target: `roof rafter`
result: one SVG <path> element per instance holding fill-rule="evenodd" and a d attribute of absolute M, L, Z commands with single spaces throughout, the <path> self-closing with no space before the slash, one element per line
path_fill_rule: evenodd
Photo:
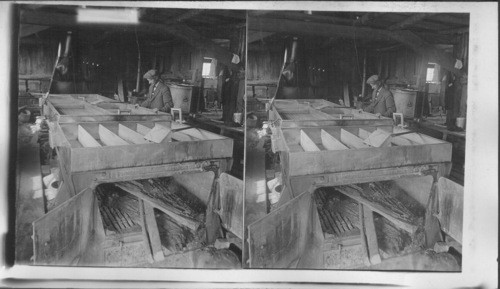
<path fill-rule="evenodd" d="M 62 26 L 77 27 L 86 26 L 95 27 L 99 26 L 117 30 L 136 29 L 145 31 L 167 33 L 178 38 L 183 40 L 190 45 L 204 50 L 213 57 L 218 59 L 218 61 L 227 65 L 230 69 L 237 70 L 241 67 L 242 63 L 236 64 L 232 63 L 233 53 L 219 46 L 196 31 L 183 23 L 169 25 L 145 22 L 143 20 L 139 25 L 129 24 L 112 25 L 108 24 L 96 24 L 98 23 L 86 24 L 78 23 L 76 15 L 72 15 L 60 13 L 21 11 L 20 22 L 26 24 L 31 24 L 51 26 Z"/>
<path fill-rule="evenodd" d="M 406 19 L 387 28 L 389 30 L 397 30 L 404 29 L 411 26 L 416 23 L 421 21 L 426 18 L 434 14 L 428 13 L 420 13 L 411 16 Z"/>

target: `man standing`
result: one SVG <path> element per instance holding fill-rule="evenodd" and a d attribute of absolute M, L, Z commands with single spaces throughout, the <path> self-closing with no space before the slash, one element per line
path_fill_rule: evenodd
<path fill-rule="evenodd" d="M 379 79 L 378 75 L 372 75 L 366 82 L 373 88 L 372 98 L 368 106 L 363 109 L 364 111 L 376 114 L 378 116 L 392 117 L 392 115 L 396 110 L 394 99 L 392 94 L 389 90 L 385 88 L 381 81 Z"/>
<path fill-rule="evenodd" d="M 150 70 L 144 74 L 144 78 L 147 79 L 150 85 L 148 92 L 147 98 L 140 106 L 151 109 L 156 112 L 159 111 L 170 113 L 170 109 L 174 106 L 170 90 L 168 86 L 161 80 L 156 70 Z"/>

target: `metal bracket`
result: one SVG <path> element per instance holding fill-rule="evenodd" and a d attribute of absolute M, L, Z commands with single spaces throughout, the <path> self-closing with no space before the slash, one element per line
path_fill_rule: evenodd
<path fill-rule="evenodd" d="M 218 162 L 214 161 L 210 161 L 210 164 L 202 167 L 203 171 L 209 172 L 210 171 L 214 172 L 216 179 L 218 175 L 218 171 L 220 167 L 220 164 Z"/>
<path fill-rule="evenodd" d="M 438 170 L 434 168 L 429 168 L 425 170 L 423 170 L 421 171 L 422 175 L 428 176 L 426 175 L 428 175 L 432 176 L 434 181 L 437 182 L 438 178 Z"/>
<path fill-rule="evenodd" d="M 354 119 L 354 115 L 352 114 L 340 114 L 340 119 Z"/>
<path fill-rule="evenodd" d="M 122 109 L 118 109 L 118 113 L 119 115 L 126 114 L 131 115 L 132 113 L 130 109 L 126 109 L 120 110 Z"/>

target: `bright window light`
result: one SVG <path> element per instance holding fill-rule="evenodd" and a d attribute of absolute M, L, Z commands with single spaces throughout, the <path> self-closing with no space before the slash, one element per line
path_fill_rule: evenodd
<path fill-rule="evenodd" d="M 112 23 L 121 24 L 136 24 L 139 22 L 138 11 L 137 9 L 99 9 L 79 8 L 77 16 L 77 21 L 81 23 L 107 23 L 114 24 Z"/>
<path fill-rule="evenodd" d="M 432 82 L 434 77 L 434 68 L 427 68 L 426 81 L 427 82 Z"/>
<path fill-rule="evenodd" d="M 426 82 L 433 82 L 435 77 L 436 69 L 436 64 L 434 63 L 428 63 L 426 77 Z"/>
<path fill-rule="evenodd" d="M 210 62 L 204 62 L 202 68 L 202 76 L 206 78 L 209 77 L 210 77 L 211 65 L 213 64 Z"/>

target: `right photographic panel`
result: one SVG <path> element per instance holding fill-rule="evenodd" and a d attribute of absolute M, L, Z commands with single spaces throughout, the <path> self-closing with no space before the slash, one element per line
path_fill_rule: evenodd
<path fill-rule="evenodd" d="M 469 13 L 408 13 L 308 11 L 265 11 L 248 11 L 247 26 L 245 219 L 244 268 L 384 270 L 419 271 L 462 271 L 462 238 L 466 116 L 469 33 Z"/>

